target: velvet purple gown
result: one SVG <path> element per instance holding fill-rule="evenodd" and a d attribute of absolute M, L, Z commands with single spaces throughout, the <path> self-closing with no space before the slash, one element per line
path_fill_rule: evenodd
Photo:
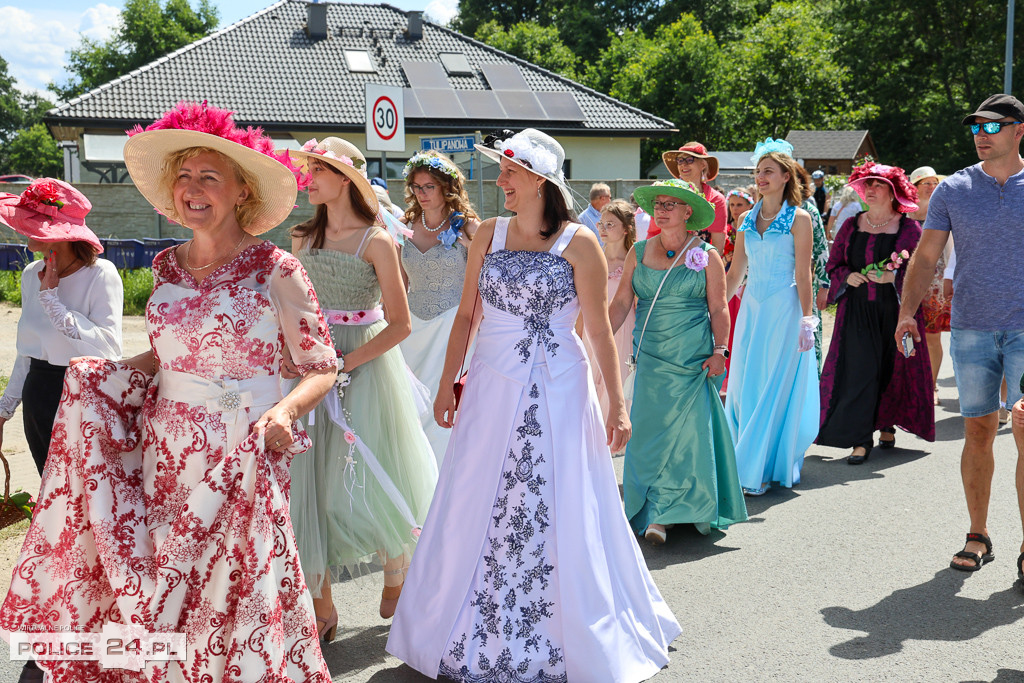
<path fill-rule="evenodd" d="M 897 426 L 928 441 L 934 441 L 935 433 L 931 367 L 926 345 L 918 344 L 916 355 L 906 359 L 894 340 L 902 290 L 909 259 L 897 270 L 895 284 L 866 284 L 851 288 L 846 282 L 848 275 L 903 250 L 913 253 L 923 232 L 918 222 L 903 215 L 896 235 L 868 234 L 858 230 L 856 217 L 849 218 L 838 231 L 826 269 L 834 286 L 830 289 L 830 302 L 838 302 L 838 308 L 831 344 L 825 361 L 820 384 L 821 427 L 816 443 L 841 448 L 872 445 L 874 430 Z M 920 334 L 924 339 L 924 322 L 920 308 L 915 314 Z"/>

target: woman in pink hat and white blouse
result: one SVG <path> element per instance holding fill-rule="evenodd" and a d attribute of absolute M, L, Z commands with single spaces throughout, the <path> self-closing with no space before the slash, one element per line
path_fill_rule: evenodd
<path fill-rule="evenodd" d="M 43 177 L 35 181 L 20 195 L 0 194 L 0 221 L 27 239 L 30 251 L 44 253 L 45 257 L 28 265 L 22 275 L 22 311 L 17 334 L 17 359 L 5 392 L 0 400 L 0 445 L 5 423 L 10 420 L 19 404 L 24 403 L 23 416 L 26 440 L 40 475 L 43 471 L 55 417 L 60 400 L 65 371 L 72 357 L 95 356 L 119 360 L 122 350 L 123 284 L 114 265 L 108 260 L 97 260 L 103 248 L 98 238 L 85 224 L 85 217 L 92 207 L 90 201 L 74 187 L 58 180 Z"/>

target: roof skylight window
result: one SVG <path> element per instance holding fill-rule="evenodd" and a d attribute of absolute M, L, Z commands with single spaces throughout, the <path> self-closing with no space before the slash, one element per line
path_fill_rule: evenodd
<path fill-rule="evenodd" d="M 350 72 L 359 73 L 375 73 L 376 69 L 370 56 L 369 51 L 365 50 L 345 49 L 344 52 L 345 59 Z"/>

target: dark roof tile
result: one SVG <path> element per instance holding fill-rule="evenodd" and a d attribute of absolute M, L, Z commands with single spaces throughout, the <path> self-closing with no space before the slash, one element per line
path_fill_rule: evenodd
<path fill-rule="evenodd" d="M 489 88 L 478 66 L 485 63 L 517 64 L 532 91 L 572 91 L 586 119 L 578 122 L 521 122 L 559 131 L 606 132 L 646 135 L 672 131 L 673 124 L 453 31 L 424 20 L 422 38 L 412 42 L 405 36 L 406 14 L 390 5 L 327 3 L 328 39 L 312 41 L 305 32 L 307 3 L 301 0 L 284 0 L 47 112 L 47 122 L 60 125 L 107 120 L 150 122 L 182 100 L 208 100 L 211 104 L 235 111 L 238 123 L 258 123 L 272 128 L 336 126 L 342 128 L 361 128 L 364 124 L 363 83 L 370 82 L 409 87 L 401 67 L 403 61 L 436 61 L 438 51 L 464 52 L 474 71 L 473 76 L 448 76 L 451 86 L 459 90 L 484 90 Z M 378 69 L 377 73 L 349 73 L 342 49 L 368 49 Z M 436 127 L 437 121 L 406 119 L 407 128 Z M 475 121 L 454 118 L 450 124 L 472 127 Z M 500 121 L 508 126 L 519 122 Z"/>

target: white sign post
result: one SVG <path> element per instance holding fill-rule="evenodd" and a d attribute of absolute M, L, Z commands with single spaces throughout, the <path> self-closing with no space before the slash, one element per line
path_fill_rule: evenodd
<path fill-rule="evenodd" d="M 404 104 L 402 87 L 366 83 L 365 88 L 366 98 L 365 102 L 366 122 L 366 151 L 405 152 Z"/>

